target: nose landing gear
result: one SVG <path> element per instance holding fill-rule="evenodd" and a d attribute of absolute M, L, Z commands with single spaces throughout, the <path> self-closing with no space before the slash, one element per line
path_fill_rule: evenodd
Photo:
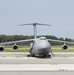
<path fill-rule="evenodd" d="M 52 56 L 50 55 L 43 55 L 43 58 L 50 58 Z"/>
<path fill-rule="evenodd" d="M 41 58 L 50 58 L 52 56 L 50 55 L 36 55 L 36 57 Z"/>

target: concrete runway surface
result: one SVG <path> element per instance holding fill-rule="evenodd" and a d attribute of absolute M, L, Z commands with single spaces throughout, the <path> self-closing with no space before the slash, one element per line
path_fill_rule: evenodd
<path fill-rule="evenodd" d="M 37 74 L 41 75 L 39 74 L 44 75 L 59 75 L 57 74 L 63 75 L 61 74 L 68 75 L 74 75 L 74 64 L 59 64 L 55 65 L 47 64 L 0 64 L 0 75 L 39 75 Z"/>
<path fill-rule="evenodd" d="M 54 53 L 55 55 L 55 57 L 49 58 L 41 58 L 31 57 L 27 57 L 27 54 L 29 53 L 15 52 L 1 52 L 0 55 L 0 75 L 41 75 L 39 74 L 44 75 L 50 75 L 48 74 L 53 75 L 63 75 L 61 74 L 68 75 L 74 75 L 74 53 L 68 53 L 70 52 L 64 53 L 58 52 Z"/>
<path fill-rule="evenodd" d="M 26 57 L 28 56 L 26 55 L 30 53 L 24 53 L 26 52 L 22 53 L 24 52 L 1 52 L 0 55 L 0 64 L 74 64 L 74 53 L 68 53 L 70 52 L 64 53 L 58 52 L 54 53 L 55 55 L 55 57 L 47 58 L 42 58 L 30 57 Z"/>
<path fill-rule="evenodd" d="M 74 58 L 72 57 L 65 58 L 63 57 L 64 58 L 60 57 L 46 58 L 41 58 L 27 57 L 0 57 L 0 64 L 74 64 Z"/>

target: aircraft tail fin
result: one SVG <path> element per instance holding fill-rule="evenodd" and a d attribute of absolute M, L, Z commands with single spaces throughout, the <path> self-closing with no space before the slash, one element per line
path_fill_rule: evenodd
<path fill-rule="evenodd" d="M 27 24 L 22 24 L 17 26 L 21 26 L 32 25 L 34 26 L 34 36 L 36 40 L 37 34 L 37 30 L 36 25 L 47 26 L 52 26 L 48 24 L 47 24 L 35 23 L 31 23 Z"/>

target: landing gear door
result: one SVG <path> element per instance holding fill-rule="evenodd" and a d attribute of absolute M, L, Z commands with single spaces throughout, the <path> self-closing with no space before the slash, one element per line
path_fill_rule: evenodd
<path fill-rule="evenodd" d="M 30 54 L 33 49 L 34 43 L 31 43 L 30 46 Z"/>

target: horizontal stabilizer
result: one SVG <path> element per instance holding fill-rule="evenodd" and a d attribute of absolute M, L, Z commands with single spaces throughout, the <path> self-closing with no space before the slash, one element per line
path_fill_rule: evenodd
<path fill-rule="evenodd" d="M 35 23 L 30 23 L 28 24 L 22 24 L 17 26 L 21 26 L 30 25 L 35 25 L 33 26 L 37 25 L 48 26 L 52 26 L 48 24 L 47 24 Z"/>

